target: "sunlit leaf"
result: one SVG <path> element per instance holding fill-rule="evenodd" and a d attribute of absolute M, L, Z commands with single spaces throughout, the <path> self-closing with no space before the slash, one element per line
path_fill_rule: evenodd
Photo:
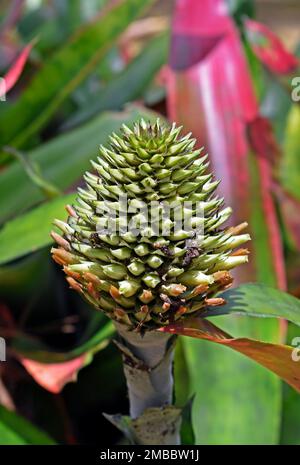
<path fill-rule="evenodd" d="M 211 323 L 204 319 L 200 318 L 191 318 L 181 322 L 175 323 L 160 329 L 164 332 L 169 332 L 173 334 L 178 334 L 211 341 L 228 347 L 254 360 L 280 377 L 300 393 L 300 365 L 293 357 L 293 351 L 295 354 L 295 348 L 285 345 L 273 344 L 247 338 L 234 338 Z"/>
<path fill-rule="evenodd" d="M 289 294 L 279 290 L 258 283 L 242 284 L 236 288 L 228 290 L 219 295 L 225 299 L 227 303 L 221 307 L 208 308 L 201 316 L 206 317 L 220 315 L 232 314 L 256 317 L 271 318 L 282 318 L 292 322 L 300 326 L 300 300 Z"/>

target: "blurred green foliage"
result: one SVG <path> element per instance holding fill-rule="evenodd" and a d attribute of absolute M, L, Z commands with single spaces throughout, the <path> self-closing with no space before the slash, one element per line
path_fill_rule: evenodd
<path fill-rule="evenodd" d="M 97 155 L 97 145 L 107 143 L 109 134 L 118 130 L 123 122 L 129 125 L 140 117 L 152 120 L 158 113 L 165 118 L 165 90 L 157 74 L 168 60 L 169 30 L 157 32 L 145 41 L 141 25 L 135 38 L 124 38 L 124 31 L 153 5 L 154 0 L 88 0 L 41 0 L 34 9 L 29 2 L 0 2 L 0 76 L 4 73 L 21 48 L 33 38 L 38 38 L 22 77 L 5 102 L 0 102 L 0 280 L 0 333 L 8 340 L 8 361 L 1 366 L 0 375 L 19 414 L 31 420 L 36 426 L 31 425 L 17 414 L 0 405 L 0 444 L 47 444 L 52 442 L 65 443 L 96 443 L 99 437 L 108 445 L 120 442 L 120 435 L 101 415 L 101 411 L 126 413 L 128 409 L 120 356 L 112 343 L 113 328 L 103 315 L 91 311 L 79 297 L 69 290 L 60 269 L 50 259 L 49 248 L 51 241 L 49 234 L 52 218 L 63 216 L 63 205 L 71 203 L 82 173 L 89 167 L 89 160 Z M 184 344 L 180 341 L 177 347 L 175 371 L 177 404 L 186 407 L 182 431 L 184 443 L 191 444 L 195 439 L 189 423 L 192 415 L 196 443 L 229 443 L 234 431 L 238 445 L 251 433 L 250 443 L 276 443 L 280 441 L 285 444 L 300 444 L 299 421 L 300 402 L 298 394 L 284 385 L 283 402 L 277 389 L 272 389 L 273 397 L 270 402 L 270 389 L 276 381 L 265 382 L 262 367 L 254 372 L 258 403 L 251 405 L 243 400 L 245 384 L 250 378 L 243 378 L 243 372 L 247 367 L 236 354 L 234 369 L 227 348 L 211 347 L 205 342 L 192 340 Z M 261 66 L 243 35 L 243 15 L 254 16 L 254 2 L 246 0 L 228 0 L 230 11 L 240 28 L 262 112 L 272 122 L 282 153 L 277 175 L 284 189 L 298 200 L 300 196 L 299 183 L 299 106 L 291 101 L 287 88 Z M 50 393 L 37 384 L 20 363 L 24 357 L 37 362 L 51 364 L 69 361 L 88 353 L 90 364 L 79 372 L 77 382 L 68 384 L 60 394 Z M 299 291 L 299 251 L 290 237 L 289 224 L 282 222 L 286 261 L 289 272 L 289 289 Z M 276 408 L 274 415 L 265 409 L 269 431 L 260 426 L 260 417 L 265 405 L 272 401 Z M 223 402 L 221 389 L 230 399 L 222 410 L 217 407 Z M 265 280 L 272 279 L 272 270 L 262 270 Z M 290 326 L 288 341 L 298 333 L 294 326 Z M 254 218 L 260 229 L 262 217 L 257 214 L 254 210 Z M 237 411 L 234 400 L 240 398 L 243 409 Z M 196 391 L 199 395 L 193 408 L 193 395 Z M 209 420 L 214 411 L 214 429 Z M 261 241 L 261 253 L 268 253 Z M 11 155 L 18 148 L 19 157 Z M 284 216 L 278 204 L 279 217 Z M 225 328 L 224 317 L 218 317 Z M 208 374 L 207 365 L 214 368 Z M 212 389 L 219 382 L 219 390 Z M 131 57 L 131 47 L 136 51 Z"/>

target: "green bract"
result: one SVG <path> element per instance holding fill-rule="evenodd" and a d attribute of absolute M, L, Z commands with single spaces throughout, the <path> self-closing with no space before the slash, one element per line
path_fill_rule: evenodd
<path fill-rule="evenodd" d="M 55 224 L 63 233 L 62 237 L 53 231 L 52 236 L 60 247 L 52 249 L 54 260 L 62 265 L 72 288 L 78 291 L 96 308 L 103 311 L 111 318 L 137 329 L 155 329 L 202 310 L 209 305 L 223 305 L 223 299 L 214 297 L 216 293 L 230 286 L 232 278 L 228 270 L 247 262 L 247 249 L 232 250 L 250 239 L 249 234 L 240 234 L 247 224 L 221 229 L 231 213 L 231 208 L 222 208 L 223 199 L 219 199 L 215 193 L 218 183 L 207 171 L 207 156 L 202 156 L 202 149 L 194 150 L 195 141 L 190 135 L 180 136 L 181 128 L 162 125 L 158 119 L 154 125 L 141 120 L 131 130 L 123 125 L 121 136 L 112 134 L 110 148 L 101 147 L 97 162 L 92 162 L 95 174 L 85 173 L 86 189 L 78 188 L 77 204 L 67 208 L 69 215 L 67 222 L 56 220 Z"/>

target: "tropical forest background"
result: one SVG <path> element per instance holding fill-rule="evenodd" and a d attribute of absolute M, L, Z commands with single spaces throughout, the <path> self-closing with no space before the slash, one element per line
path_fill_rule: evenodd
<path fill-rule="evenodd" d="M 128 404 L 120 354 L 113 342 L 113 328 L 105 316 L 92 310 L 69 288 L 59 267 L 50 258 L 52 219 L 64 217 L 64 205 L 72 202 L 82 174 L 89 166 L 89 160 L 96 157 L 99 144 L 106 144 L 110 133 L 118 130 L 122 123 L 130 125 L 140 117 L 175 121 L 194 133 L 200 146 L 205 146 L 217 177 L 222 179 L 219 192 L 234 209 L 233 223 L 248 221 L 252 238 L 250 265 L 239 268 L 235 283 L 259 281 L 300 297 L 300 20 L 299 0 L 158 0 L 0 0 L 0 77 L 0 109 L 0 335 L 6 342 L 6 361 L 0 361 L 0 444 L 124 444 L 121 434 L 101 413 L 128 413 Z M 229 349 L 189 338 L 180 338 L 177 347 L 175 368 L 176 404 L 187 409 L 182 434 L 184 444 L 300 444 L 300 396 L 273 374 Z M 292 343 L 300 334 L 300 329 L 283 321 L 234 317 L 229 323 L 218 316 L 222 327 L 234 334 L 250 336 L 269 341 Z"/>

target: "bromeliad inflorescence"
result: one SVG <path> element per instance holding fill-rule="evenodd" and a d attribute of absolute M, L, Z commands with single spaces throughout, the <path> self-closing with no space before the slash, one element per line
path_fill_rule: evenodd
<path fill-rule="evenodd" d="M 215 193 L 218 184 L 208 172 L 207 156 L 202 154 L 202 149 L 194 150 L 195 140 L 190 135 L 180 136 L 181 129 L 174 124 L 169 127 L 157 121 L 153 124 L 141 120 L 131 129 L 123 125 L 121 135 L 112 134 L 109 147 L 101 147 L 97 162 L 92 162 L 95 174 L 88 173 L 84 175 L 86 189 L 79 188 L 76 205 L 66 207 L 69 214 L 67 222 L 56 220 L 55 224 L 63 233 L 63 237 L 53 231 L 52 236 L 59 246 L 51 250 L 54 260 L 62 265 L 70 286 L 81 294 L 96 308 L 103 311 L 112 319 L 138 330 L 155 329 L 201 311 L 208 305 L 222 305 L 223 299 L 214 296 L 232 284 L 232 279 L 229 270 L 247 261 L 247 249 L 234 250 L 250 239 L 249 235 L 242 233 L 247 224 L 222 229 L 231 212 L 231 208 L 223 208 L 223 201 Z"/>

